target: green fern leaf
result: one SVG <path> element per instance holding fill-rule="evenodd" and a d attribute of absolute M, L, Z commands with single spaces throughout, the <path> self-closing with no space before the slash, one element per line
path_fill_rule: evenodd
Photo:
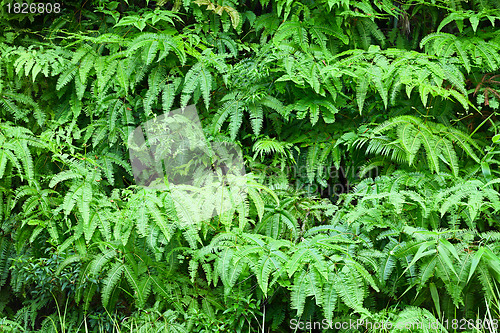
<path fill-rule="evenodd" d="M 162 107 L 165 114 L 168 114 L 170 111 L 174 102 L 175 96 L 176 91 L 180 84 L 180 78 L 176 78 L 173 83 L 166 84 L 163 89 L 162 98 Z"/>
<path fill-rule="evenodd" d="M 96 57 L 94 53 L 92 52 L 88 52 L 82 59 L 79 65 L 79 74 L 80 82 L 84 85 L 86 84 L 90 71 L 94 66 L 95 60 L 96 62 Z M 33 74 L 35 76 L 36 76 L 34 72 Z"/>
<path fill-rule="evenodd" d="M 225 102 L 221 108 L 219 108 L 212 120 L 213 129 L 212 133 L 215 134 L 220 131 L 224 123 L 231 113 L 235 112 L 239 112 L 241 107 L 241 103 L 239 99 L 235 99 L 237 93 L 235 92 L 229 94 L 224 97 L 224 101 L 225 100 L 229 99 L 229 101 Z"/>
<path fill-rule="evenodd" d="M 34 174 L 34 169 L 32 156 L 30 151 L 25 141 L 15 140 L 14 145 L 18 148 L 15 152 L 24 167 L 25 173 L 25 174 L 28 180 L 33 180 Z"/>
<path fill-rule="evenodd" d="M 294 280 L 294 284 L 292 285 L 291 298 L 291 308 L 297 310 L 297 316 L 300 316 L 303 312 L 305 302 L 305 298 L 309 296 L 313 296 L 315 300 L 316 304 L 321 306 L 323 303 L 322 282 L 314 270 L 304 271 L 306 270 L 301 270 L 300 274 L 297 274 Z"/>
<path fill-rule="evenodd" d="M 113 60 L 109 61 L 104 57 L 98 57 L 95 63 L 95 68 L 97 75 L 97 84 L 98 92 L 100 93 L 104 92 L 104 89 L 107 85 L 110 80 L 116 72 L 117 68 L 118 62 L 117 60 Z"/>
<path fill-rule="evenodd" d="M 358 108 L 361 115 L 363 108 L 364 104 L 369 85 L 369 79 L 368 75 L 365 74 L 367 73 L 359 73 L 358 76 L 358 81 L 356 91 L 356 99 L 358 104 Z"/>
<path fill-rule="evenodd" d="M 232 104 L 235 108 L 231 108 L 230 121 L 229 129 L 231 140 L 235 140 L 236 137 L 243 120 L 243 111 L 237 107 L 240 105 L 237 102 L 236 104 Z"/>
<path fill-rule="evenodd" d="M 139 282 L 139 288 L 140 292 L 138 292 L 138 302 L 138 306 L 139 308 L 143 308 L 146 304 L 152 290 L 152 282 L 153 280 L 151 276 L 147 275 L 146 274 Z"/>
<path fill-rule="evenodd" d="M 136 300 L 138 307 L 139 307 L 143 306 L 144 298 L 142 291 L 143 291 L 139 284 L 140 283 L 136 273 L 133 268 L 129 265 L 128 264 L 124 264 L 123 266 L 123 270 L 126 278 L 134 293 L 134 297 Z"/>
<path fill-rule="evenodd" d="M 262 127 L 263 121 L 263 111 L 262 106 L 253 104 L 248 105 L 248 110 L 250 114 L 251 125 L 254 133 L 257 137 L 260 133 L 260 131 Z"/>
<path fill-rule="evenodd" d="M 59 183 L 66 180 L 79 178 L 79 179 L 83 178 L 83 176 L 71 170 L 67 170 L 59 173 L 52 178 L 49 184 L 49 187 L 53 188 L 55 186 Z"/>
<path fill-rule="evenodd" d="M 396 260 L 394 256 L 389 254 L 387 254 L 383 259 L 381 263 L 381 267 L 380 271 L 381 277 L 381 281 L 387 281 L 392 273 L 396 264 Z"/>
<path fill-rule="evenodd" d="M 385 82 L 382 80 L 384 77 L 382 70 L 377 66 L 370 71 L 370 75 L 375 86 L 380 95 L 381 96 L 384 103 L 384 106 L 387 110 L 388 100 L 388 91 Z"/>
<path fill-rule="evenodd" d="M 305 247 L 301 247 L 303 248 L 300 248 L 294 253 L 290 259 L 287 264 L 287 270 L 289 277 L 293 276 L 300 266 L 307 262 L 309 257 L 309 248 Z"/>
<path fill-rule="evenodd" d="M 328 278 L 328 267 L 327 263 L 324 258 L 324 257 L 318 250 L 314 248 L 310 248 L 309 251 L 309 257 L 311 258 L 313 266 L 324 279 L 325 280 L 329 279 Z M 315 239 L 321 239 L 325 237 L 323 236 L 319 236 L 312 240 L 314 243 Z"/>
<path fill-rule="evenodd" d="M 120 262 L 116 262 L 109 270 L 107 275 L 103 282 L 103 288 L 101 294 L 101 298 L 103 306 L 107 307 L 109 301 L 112 293 L 114 289 L 120 281 L 120 279 L 125 269 L 125 265 Z"/>
<path fill-rule="evenodd" d="M 308 279 L 309 275 L 306 271 L 302 270 L 299 272 L 301 273 L 296 275 L 294 282 L 292 286 L 291 299 L 291 308 L 297 310 L 297 316 L 299 317 L 302 315 L 306 298 L 309 294 L 309 286 Z"/>
<path fill-rule="evenodd" d="M 494 54 L 496 53 L 492 50 L 492 45 L 490 45 L 483 40 L 480 40 L 475 46 L 475 48 L 476 54 L 480 54 L 482 60 L 486 62 L 487 66 L 487 69 L 491 71 L 496 71 L 498 68 L 498 64 L 500 60 L 496 60 L 498 59 L 498 53 Z"/>
<path fill-rule="evenodd" d="M 82 261 L 82 256 L 78 255 L 74 255 L 67 257 L 65 260 L 60 263 L 55 273 L 57 275 L 58 275 L 69 265 L 73 263 Z M 0 253 L 1 255 L 1 250 Z M 0 284 L 1 286 L 1 282 Z"/>
<path fill-rule="evenodd" d="M 156 102 L 158 95 L 164 86 L 165 82 L 167 78 L 166 75 L 166 71 L 164 67 L 160 66 L 152 70 L 148 78 L 148 84 L 149 88 L 145 96 L 143 103 L 145 111 L 148 115 L 152 113 L 152 108 L 151 110 L 152 105 Z"/>
<path fill-rule="evenodd" d="M 93 193 L 91 182 L 94 180 L 93 177 L 87 177 L 86 181 L 77 189 L 74 194 L 77 198 L 76 199 L 76 203 L 81 214 L 83 219 L 84 223 L 89 223 L 90 215 L 90 202 L 92 201 Z"/>
<path fill-rule="evenodd" d="M 70 64 L 63 72 L 63 74 L 59 76 L 58 80 L 56 84 L 56 90 L 60 90 L 61 89 L 69 83 L 75 76 L 78 70 L 78 65 L 74 64 Z"/>
<path fill-rule="evenodd" d="M 451 127 L 445 127 L 447 128 L 443 131 L 448 139 L 456 143 L 472 158 L 478 163 L 480 163 L 479 159 L 471 147 L 472 144 L 476 149 L 480 149 L 476 142 L 473 140 L 466 134 L 461 131 Z"/>
<path fill-rule="evenodd" d="M 356 271 L 352 269 L 345 265 L 341 272 L 337 274 L 334 281 L 337 292 L 340 297 L 345 304 L 354 310 L 360 313 L 368 314 L 368 311 L 363 307 L 364 293 L 364 288 Z"/>
<path fill-rule="evenodd" d="M 401 139 L 402 144 L 408 154 L 408 161 L 409 165 L 412 165 L 414 159 L 421 146 L 421 142 L 420 135 L 412 124 L 409 123 L 398 127 L 398 134 Z"/>
<path fill-rule="evenodd" d="M 128 61 L 127 59 L 123 59 L 118 62 L 116 70 L 116 74 L 117 80 L 120 85 L 124 90 L 125 91 L 125 95 L 128 95 L 129 85 L 127 69 L 128 65 Z"/>
<path fill-rule="evenodd" d="M 455 177 L 458 177 L 458 159 L 454 149 L 451 142 L 445 138 L 441 140 L 441 151 L 444 155 L 446 163 L 447 164 L 449 165 Z"/>
<path fill-rule="evenodd" d="M 335 278 L 335 274 L 331 273 L 328 281 L 325 285 L 323 292 L 323 309 L 324 315 L 328 322 L 332 322 L 333 313 L 334 313 L 338 298 L 338 295 L 334 284 Z"/>
<path fill-rule="evenodd" d="M 265 296 L 267 296 L 269 289 L 269 277 L 272 272 L 276 274 L 282 270 L 282 262 L 271 253 L 267 254 L 262 256 L 256 265 L 255 270 L 256 277 L 260 287 Z"/>
<path fill-rule="evenodd" d="M 111 259 L 112 258 L 116 256 L 116 250 L 114 249 L 110 249 L 106 251 L 99 254 L 93 259 L 88 268 L 89 270 L 89 275 L 93 277 L 97 277 L 101 274 L 104 267 Z"/>
<path fill-rule="evenodd" d="M 231 248 L 225 247 L 218 255 L 217 263 L 216 264 L 219 275 L 225 287 L 226 293 L 230 291 L 231 284 L 230 273 L 233 262 L 234 252 Z"/>
<path fill-rule="evenodd" d="M 262 220 L 262 218 L 264 214 L 264 203 L 262 198 L 258 192 L 255 189 L 251 188 L 247 188 L 247 192 L 249 196 L 254 204 L 257 210 L 257 215 L 259 216 L 259 220 Z"/>
<path fill-rule="evenodd" d="M 102 202 L 100 202 L 100 209 L 96 209 L 92 210 L 91 215 L 91 225 L 95 225 L 99 228 L 100 232 L 104 237 L 106 241 L 111 241 L 111 227 L 110 223 L 108 219 L 107 211 L 103 209 L 104 206 Z M 90 241 L 92 235 L 92 231 L 88 229 L 87 234 L 85 234 L 87 242 L 91 242 Z"/>
<path fill-rule="evenodd" d="M 186 75 L 184 82 L 184 87 L 182 91 L 181 102 L 181 107 L 185 107 L 190 99 L 192 94 L 196 88 L 200 88 L 204 99 L 206 108 L 208 109 L 210 100 L 210 94 L 212 87 L 212 75 L 204 65 L 200 61 L 190 69 Z"/>
<path fill-rule="evenodd" d="M 309 42 L 308 40 L 307 31 L 304 26 L 302 22 L 296 22 L 288 21 L 283 23 L 275 34 L 274 39 L 275 43 L 279 43 L 283 40 L 287 38 L 292 37 L 295 43 L 299 46 L 305 51 L 307 48 Z"/>

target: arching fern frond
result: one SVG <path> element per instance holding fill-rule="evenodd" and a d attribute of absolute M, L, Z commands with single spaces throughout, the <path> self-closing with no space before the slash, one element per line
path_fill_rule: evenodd
<path fill-rule="evenodd" d="M 410 165 L 412 165 L 416 157 L 420 152 L 422 146 L 426 154 L 428 165 L 431 171 L 438 173 L 440 172 L 442 163 L 448 166 L 454 175 L 458 176 L 459 164 L 457 154 L 454 148 L 454 144 L 458 146 L 474 160 L 479 161 L 478 157 L 472 147 L 479 148 L 475 142 L 466 134 L 459 130 L 450 128 L 446 126 L 428 121 L 424 122 L 420 118 L 412 116 L 400 116 L 387 121 L 373 129 L 370 135 L 358 138 L 355 144 L 359 148 L 367 143 L 367 152 L 389 156 L 393 159 L 399 162 L 405 161 Z M 386 132 L 388 135 L 381 135 Z"/>

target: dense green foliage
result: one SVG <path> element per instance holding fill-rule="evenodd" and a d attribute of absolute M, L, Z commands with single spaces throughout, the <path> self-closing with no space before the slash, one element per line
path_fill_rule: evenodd
<path fill-rule="evenodd" d="M 448 331 L 455 331 L 452 320 L 473 320 L 476 328 L 466 325 L 468 331 L 495 331 L 476 323 L 500 317 L 500 181 L 497 154 L 500 96 L 500 0 L 441 0 L 369 1 L 332 0 L 110 1 L 63 2 L 60 13 L 14 13 L 14 0 L 0 0 L 0 313 L 0 332 L 142 331 L 185 332 L 291 332 L 291 321 L 309 322 L 362 320 L 398 324 L 439 319 Z M 169 192 L 136 186 L 129 161 L 128 138 L 137 126 L 161 114 L 196 103 L 208 142 L 232 142 L 242 148 L 248 177 L 248 197 L 230 212 L 202 221 L 189 201 L 185 212 L 176 211 Z"/>

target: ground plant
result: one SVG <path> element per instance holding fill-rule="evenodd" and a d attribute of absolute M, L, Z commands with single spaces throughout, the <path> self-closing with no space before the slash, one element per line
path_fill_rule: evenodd
<path fill-rule="evenodd" d="M 0 0 L 0 332 L 495 332 L 500 331 L 500 146 L 500 0 L 130 0 L 44 1 Z M 133 135 L 148 124 L 168 134 L 149 145 L 140 165 L 179 138 L 199 139 L 210 148 L 233 147 L 240 155 L 244 173 L 244 195 L 233 188 L 230 168 L 216 162 L 215 153 L 204 158 L 171 157 L 178 165 L 168 177 L 144 166 L 139 178 L 133 156 Z M 225 182 L 214 190 L 213 200 L 177 193 L 173 178 L 193 177 L 195 185 L 210 182 L 200 170 L 211 170 Z M 158 119 L 194 107 L 200 126 L 188 126 L 180 116 L 163 127 Z"/>

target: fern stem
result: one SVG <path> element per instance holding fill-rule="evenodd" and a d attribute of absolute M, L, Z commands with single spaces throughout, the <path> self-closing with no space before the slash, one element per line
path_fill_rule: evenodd
<path fill-rule="evenodd" d="M 489 116 L 479 125 L 478 126 L 470 135 L 471 138 L 474 134 L 475 134 L 477 130 L 483 126 L 485 122 L 489 120 L 493 115 L 497 115 L 496 111 L 489 115 L 491 116 Z"/>

